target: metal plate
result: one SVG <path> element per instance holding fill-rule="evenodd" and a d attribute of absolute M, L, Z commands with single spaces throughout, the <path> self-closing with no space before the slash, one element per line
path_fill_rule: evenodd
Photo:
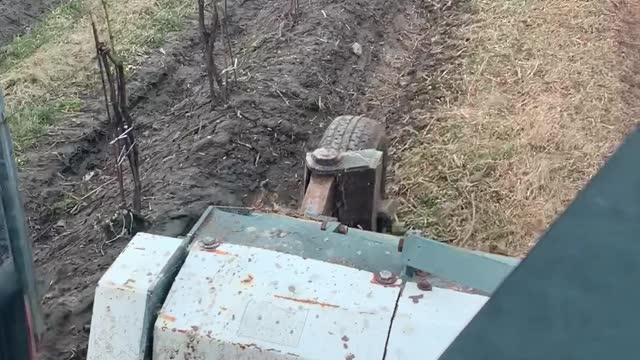
<path fill-rule="evenodd" d="M 399 293 L 400 281 L 387 287 L 372 283 L 373 274 L 368 272 L 273 251 L 230 244 L 224 244 L 214 249 L 203 248 L 201 242 L 195 242 L 175 282 L 155 324 L 154 349 L 154 360 L 183 359 L 382 359 L 389 327 Z"/>
<path fill-rule="evenodd" d="M 373 149 L 364 149 L 366 150 L 348 151 L 342 152 L 341 155 L 340 161 L 334 165 L 323 165 L 318 163 L 314 160 L 311 152 L 306 154 L 305 158 L 307 167 L 317 174 L 336 174 L 343 173 L 366 170 L 367 169 L 376 169 L 381 166 L 383 159 L 383 152 Z"/>
<path fill-rule="evenodd" d="M 405 237 L 402 255 L 404 263 L 410 267 L 419 269 L 451 281 L 491 294 L 513 270 L 519 263 L 518 259 L 492 254 L 468 250 L 428 239 L 410 233 Z"/>
<path fill-rule="evenodd" d="M 222 242 L 256 247 L 347 266 L 357 269 L 373 272 L 387 270 L 398 273 L 405 269 L 398 248 L 398 238 L 394 236 L 349 228 L 347 234 L 336 233 L 336 229 L 339 224 L 334 222 L 323 223 L 273 214 L 256 213 L 244 214 L 236 214 L 213 208 L 201 220 L 197 229 L 193 230 L 195 240 L 212 239 Z"/>
<path fill-rule="evenodd" d="M 385 360 L 407 360 L 411 359 L 430 360 L 437 360 L 484 304 L 488 300 L 487 296 L 466 293 L 435 287 L 430 291 L 422 291 L 418 289 L 415 283 L 406 283 L 405 287 L 399 300 L 390 335 Z"/>
<path fill-rule="evenodd" d="M 186 253 L 185 240 L 142 233 L 138 233 L 102 277 L 96 290 L 92 317 L 87 360 L 143 360 L 147 353 L 155 313 L 168 291 L 169 285 Z"/>

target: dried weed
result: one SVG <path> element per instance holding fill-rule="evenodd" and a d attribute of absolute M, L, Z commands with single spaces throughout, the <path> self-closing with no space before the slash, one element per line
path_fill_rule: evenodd
<path fill-rule="evenodd" d="M 502 249 L 513 255 L 525 254 L 539 235 L 566 206 L 633 126 L 633 120 L 622 116 L 624 106 L 618 95 L 621 90 L 621 75 L 617 69 L 616 16 L 607 12 L 609 5 L 596 1 L 555 0 L 545 1 L 509 1 L 477 0 L 472 2 L 474 9 L 474 23 L 467 31 L 468 47 L 459 50 L 466 55 L 461 77 L 454 85 L 463 89 L 462 96 L 449 99 L 422 120 L 431 123 L 402 156 L 396 170 L 398 192 L 404 200 L 403 219 L 413 227 L 425 229 L 428 235 L 464 246 L 487 250 Z"/>

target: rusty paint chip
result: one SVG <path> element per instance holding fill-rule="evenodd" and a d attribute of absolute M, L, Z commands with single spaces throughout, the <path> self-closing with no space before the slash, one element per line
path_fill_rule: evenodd
<path fill-rule="evenodd" d="M 253 281 L 254 277 L 250 274 L 248 274 L 247 278 L 242 280 L 241 279 L 241 283 L 246 284 L 251 284 Z"/>
<path fill-rule="evenodd" d="M 343 341 L 347 342 L 349 341 L 349 337 L 345 335 L 340 339 Z"/>
<path fill-rule="evenodd" d="M 176 321 L 176 317 L 166 313 L 160 313 L 159 317 L 164 320 L 172 322 Z"/>
<path fill-rule="evenodd" d="M 203 247 L 201 250 L 207 252 L 216 254 L 221 255 L 235 255 L 223 250 L 213 249 L 208 249 Z"/>
<path fill-rule="evenodd" d="M 354 354 L 350 353 L 345 356 L 345 360 L 351 360 L 355 359 L 356 356 Z"/>
<path fill-rule="evenodd" d="M 339 307 L 338 305 L 320 302 L 315 300 L 303 299 L 299 299 L 291 297 L 284 296 L 278 295 L 274 295 L 274 297 L 278 298 L 297 302 L 312 305 L 318 305 L 322 307 L 340 308 Z"/>

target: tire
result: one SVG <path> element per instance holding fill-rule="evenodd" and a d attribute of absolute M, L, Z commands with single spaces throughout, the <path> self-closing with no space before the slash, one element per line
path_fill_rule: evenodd
<path fill-rule="evenodd" d="M 383 162 L 381 178 L 380 199 L 384 199 L 386 191 L 386 173 L 388 161 L 388 153 L 387 155 L 388 144 L 384 127 L 381 123 L 362 116 L 352 116 L 348 115 L 335 118 L 326 129 L 320 142 L 319 147 L 332 148 L 341 152 L 371 149 L 375 149 L 383 153 Z"/>
<path fill-rule="evenodd" d="M 353 151 L 369 149 L 376 149 L 382 151 L 386 154 L 387 145 L 383 125 L 371 119 L 360 116 L 339 116 L 333 120 L 325 131 L 321 141 L 319 147 L 332 148 L 341 152 L 348 151 Z"/>

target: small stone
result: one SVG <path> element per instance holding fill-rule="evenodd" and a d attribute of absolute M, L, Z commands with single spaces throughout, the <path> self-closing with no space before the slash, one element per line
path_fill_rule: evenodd
<path fill-rule="evenodd" d="M 363 51 L 362 47 L 358 42 L 354 42 L 351 48 L 353 53 L 358 56 L 361 56 Z"/>

